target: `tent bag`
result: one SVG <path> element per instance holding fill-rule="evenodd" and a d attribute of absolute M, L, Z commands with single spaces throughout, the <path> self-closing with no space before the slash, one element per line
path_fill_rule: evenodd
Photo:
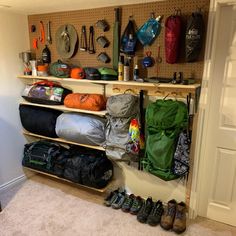
<path fill-rule="evenodd" d="M 57 110 L 39 107 L 30 106 L 26 105 L 21 105 L 19 106 L 20 116 L 21 122 L 23 127 L 28 131 L 36 134 L 54 138 L 54 137 L 58 137 L 55 131 L 56 122 L 57 118 L 63 112 Z"/>
<path fill-rule="evenodd" d="M 106 99 L 103 95 L 97 94 L 88 94 L 78 93 L 75 93 L 67 95 L 64 101 L 64 104 L 66 107 L 75 108 L 86 110 L 97 111 L 105 110 L 106 108 Z"/>
<path fill-rule="evenodd" d="M 90 145 L 101 145 L 104 143 L 105 139 L 105 132 L 104 134 L 105 126 L 105 119 L 103 118 L 91 115 L 74 113 L 62 113 L 58 118 L 56 124 L 56 132 L 58 136 L 67 140 L 83 144 Z"/>

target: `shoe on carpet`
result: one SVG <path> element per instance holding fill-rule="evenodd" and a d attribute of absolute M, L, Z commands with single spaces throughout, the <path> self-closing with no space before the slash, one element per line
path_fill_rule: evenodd
<path fill-rule="evenodd" d="M 173 224 L 176 212 L 176 206 L 177 204 L 175 200 L 173 199 L 168 202 L 167 206 L 164 211 L 163 215 L 162 215 L 160 224 L 162 228 L 166 230 L 170 230 L 173 226 Z"/>
<path fill-rule="evenodd" d="M 183 202 L 181 202 L 177 204 L 176 208 L 176 212 L 174 221 L 173 226 L 173 231 L 178 234 L 183 233 L 186 229 L 186 210 L 187 212 L 186 204 Z"/>
<path fill-rule="evenodd" d="M 114 209 L 120 209 L 122 206 L 124 202 L 126 196 L 126 192 L 124 191 L 122 192 L 118 192 L 117 196 L 115 200 L 115 201 L 112 202 L 111 207 Z"/>
<path fill-rule="evenodd" d="M 142 207 L 137 215 L 137 220 L 142 223 L 146 223 L 148 217 L 153 207 L 153 202 L 151 197 L 149 197 L 144 203 Z"/>
<path fill-rule="evenodd" d="M 163 211 L 164 211 L 162 202 L 160 200 L 156 202 L 153 207 L 152 210 L 147 219 L 147 223 L 152 226 L 155 226 L 159 224 L 161 220 L 161 215 L 162 217 Z"/>
<path fill-rule="evenodd" d="M 111 205 L 116 199 L 119 192 L 118 190 L 118 189 L 111 192 L 110 193 L 105 199 L 104 201 L 104 205 L 106 205 L 108 207 L 112 206 Z"/>
<path fill-rule="evenodd" d="M 123 210 L 121 211 L 128 212 L 129 212 L 131 207 L 133 203 L 134 198 L 135 200 L 135 195 L 133 194 L 129 195 L 126 195 L 124 202 L 121 208 Z"/>
<path fill-rule="evenodd" d="M 134 215 L 137 215 L 141 208 L 144 202 L 144 200 L 139 196 L 138 196 L 134 198 L 132 205 L 130 209 L 130 213 Z"/>

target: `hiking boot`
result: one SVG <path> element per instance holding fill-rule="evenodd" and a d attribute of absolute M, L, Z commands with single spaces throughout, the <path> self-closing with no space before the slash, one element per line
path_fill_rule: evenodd
<path fill-rule="evenodd" d="M 125 191 L 121 192 L 118 192 L 117 196 L 115 200 L 115 201 L 112 202 L 111 207 L 114 209 L 120 209 L 122 206 L 124 202 L 126 195 Z"/>
<path fill-rule="evenodd" d="M 176 206 L 177 204 L 175 200 L 174 199 L 169 201 L 167 206 L 165 210 L 164 209 L 164 214 L 162 215 L 160 224 L 163 229 L 168 230 L 172 228 L 173 226 L 173 224 L 176 212 Z"/>
<path fill-rule="evenodd" d="M 162 203 L 161 201 L 157 201 L 153 207 L 152 210 L 147 219 L 147 223 L 152 226 L 155 226 L 159 224 L 164 210 L 163 207 Z"/>
<path fill-rule="evenodd" d="M 134 198 L 135 200 L 135 195 L 133 194 L 129 195 L 126 195 L 124 202 L 121 208 L 123 210 L 121 211 L 128 212 L 129 212 L 132 205 Z"/>
<path fill-rule="evenodd" d="M 153 207 L 153 202 L 151 197 L 149 197 L 143 204 L 143 205 L 139 212 L 137 216 L 137 220 L 142 223 L 146 223 L 148 217 Z"/>
<path fill-rule="evenodd" d="M 130 209 L 130 213 L 134 215 L 137 215 L 141 208 L 143 204 L 144 200 L 139 196 L 138 196 L 134 198 L 132 205 Z"/>
<path fill-rule="evenodd" d="M 120 191 L 116 190 L 111 192 L 110 193 L 106 198 L 105 197 L 104 204 L 105 206 L 110 207 L 111 205 L 116 199 L 119 192 Z"/>
<path fill-rule="evenodd" d="M 186 229 L 186 204 L 183 202 L 181 202 L 177 204 L 176 208 L 176 212 L 174 221 L 173 226 L 173 230 L 174 232 L 179 234 L 184 232 Z"/>

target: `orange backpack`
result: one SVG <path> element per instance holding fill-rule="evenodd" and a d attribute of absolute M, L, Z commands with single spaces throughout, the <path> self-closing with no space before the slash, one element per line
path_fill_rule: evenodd
<path fill-rule="evenodd" d="M 105 110 L 106 106 L 106 99 L 103 95 L 97 94 L 86 94 L 76 93 L 72 93 L 65 97 L 64 104 L 66 107 L 75 108 L 86 110 L 97 111 Z"/>

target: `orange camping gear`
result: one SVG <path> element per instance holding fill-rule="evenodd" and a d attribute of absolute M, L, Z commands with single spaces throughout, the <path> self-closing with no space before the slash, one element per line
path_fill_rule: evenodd
<path fill-rule="evenodd" d="M 76 68 L 72 68 L 71 71 L 70 77 L 76 79 L 83 79 L 85 77 L 85 73 L 83 69 L 84 68 L 77 67 Z"/>
<path fill-rule="evenodd" d="M 87 94 L 74 93 L 67 95 L 64 101 L 64 105 L 67 107 L 81 109 L 85 110 L 98 111 L 105 110 L 106 106 L 106 99 L 103 95 L 97 94 Z"/>

